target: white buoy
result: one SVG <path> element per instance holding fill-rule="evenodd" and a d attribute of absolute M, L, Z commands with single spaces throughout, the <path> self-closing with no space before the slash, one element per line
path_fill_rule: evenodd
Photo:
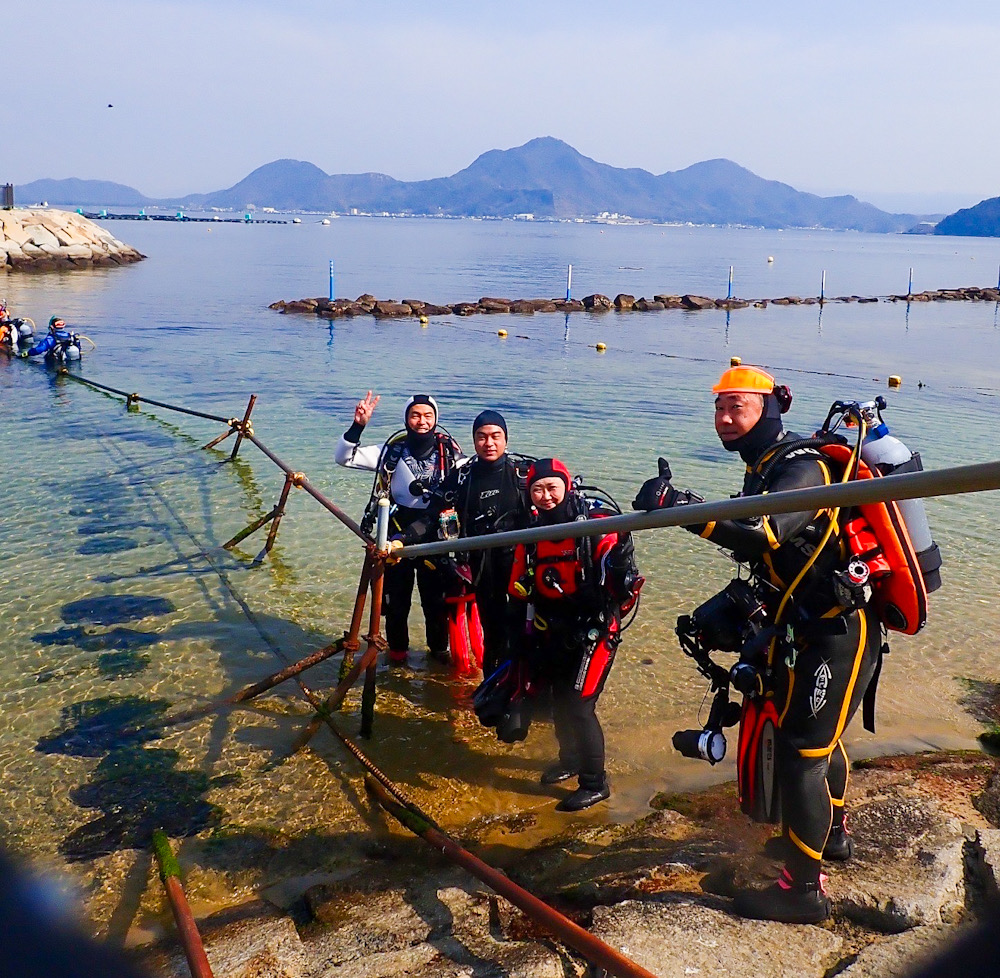
<path fill-rule="evenodd" d="M 331 223 L 329 219 L 325 218 L 320 223 L 324 226 L 329 226 Z"/>
<path fill-rule="evenodd" d="M 768 256 L 767 259 L 767 263 L 769 264 L 773 264 L 775 260 L 773 256 Z"/>

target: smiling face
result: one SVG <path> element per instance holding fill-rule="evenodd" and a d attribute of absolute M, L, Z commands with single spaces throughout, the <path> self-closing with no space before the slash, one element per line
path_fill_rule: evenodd
<path fill-rule="evenodd" d="M 497 425 L 483 425 L 474 432 L 474 442 L 475 450 L 479 458 L 488 462 L 496 461 L 506 450 L 507 438 L 502 428 Z"/>
<path fill-rule="evenodd" d="M 757 423 L 763 412 L 764 400 L 762 395 L 753 393 L 734 392 L 718 394 L 715 403 L 715 428 L 722 442 L 732 442 L 746 435 Z"/>
<path fill-rule="evenodd" d="M 428 404 L 415 404 L 407 411 L 406 420 L 407 428 L 417 434 L 423 434 L 432 430 L 436 423 L 436 415 L 433 407 Z"/>
<path fill-rule="evenodd" d="M 558 477 L 545 477 L 532 483 L 529 490 L 531 501 L 539 511 L 550 511 L 560 504 L 566 496 L 567 489 L 565 481 Z"/>

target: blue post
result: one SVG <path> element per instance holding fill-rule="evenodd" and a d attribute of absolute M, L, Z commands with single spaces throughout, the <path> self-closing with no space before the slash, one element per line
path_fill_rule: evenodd
<path fill-rule="evenodd" d="M 333 301 L 335 297 L 334 259 L 329 261 L 329 297 L 330 301 Z"/>
<path fill-rule="evenodd" d="M 998 283 L 997 288 L 1000 289 L 1000 268 L 998 268 Z"/>
<path fill-rule="evenodd" d="M 826 271 L 822 270 L 821 285 L 820 301 L 821 303 L 825 301 L 825 289 Z"/>
<path fill-rule="evenodd" d="M 727 299 L 732 299 L 733 276 L 734 268 L 730 265 L 729 273 Z"/>
<path fill-rule="evenodd" d="M 570 301 L 571 296 L 572 266 L 573 265 L 568 263 L 567 274 L 566 301 Z"/>
<path fill-rule="evenodd" d="M 912 286 L 913 280 L 913 269 L 911 266 L 909 269 L 908 291 L 907 294 L 912 296 L 913 292 L 913 288 Z"/>

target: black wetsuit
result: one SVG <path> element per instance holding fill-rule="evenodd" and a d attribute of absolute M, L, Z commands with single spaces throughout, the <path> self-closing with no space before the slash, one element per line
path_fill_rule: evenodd
<path fill-rule="evenodd" d="M 840 738 L 862 700 L 879 660 L 881 632 L 878 617 L 867 607 L 848 611 L 838 605 L 833 588 L 833 570 L 844 560 L 843 543 L 836 529 L 785 604 L 778 624 L 792 624 L 792 639 L 773 643 L 769 651 L 768 694 L 773 696 L 779 717 L 778 766 L 784 833 L 791 845 L 788 868 L 796 882 L 818 881 L 822 854 L 832 824 L 842 825 L 849 764 Z M 754 578 L 769 585 L 765 606 L 773 622 L 784 597 L 822 539 L 831 519 L 827 510 L 816 513 L 795 513 L 687 527 L 748 563 Z M 815 449 L 801 449 L 778 461 L 763 482 L 756 474 L 782 442 L 799 436 L 783 432 L 747 471 L 743 494 L 756 494 L 830 484 L 832 474 L 828 461 Z"/>
<path fill-rule="evenodd" d="M 458 516 L 460 537 L 477 536 L 515 528 L 523 518 L 524 504 L 523 488 L 514 461 L 505 454 L 492 463 L 477 457 L 465 465 L 452 471 L 433 493 L 427 508 L 410 523 L 403 535 L 403 542 L 409 544 L 438 539 L 439 519 L 443 510 L 453 506 Z M 484 637 L 483 673 L 488 676 L 507 658 L 509 622 L 507 590 L 513 558 L 513 547 L 469 552 L 469 565 Z"/>

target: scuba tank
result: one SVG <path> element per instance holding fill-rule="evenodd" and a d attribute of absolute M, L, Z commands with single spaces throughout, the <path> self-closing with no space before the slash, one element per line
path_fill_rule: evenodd
<path fill-rule="evenodd" d="M 870 468 L 885 476 L 923 470 L 919 453 L 912 452 L 897 438 L 890 433 L 881 413 L 886 407 L 886 398 L 879 396 L 874 400 L 859 406 L 869 430 L 861 449 L 861 457 Z M 939 547 L 933 541 L 922 499 L 897 500 L 897 505 L 914 549 L 927 592 L 932 592 L 941 587 L 940 569 L 942 560 Z"/>

